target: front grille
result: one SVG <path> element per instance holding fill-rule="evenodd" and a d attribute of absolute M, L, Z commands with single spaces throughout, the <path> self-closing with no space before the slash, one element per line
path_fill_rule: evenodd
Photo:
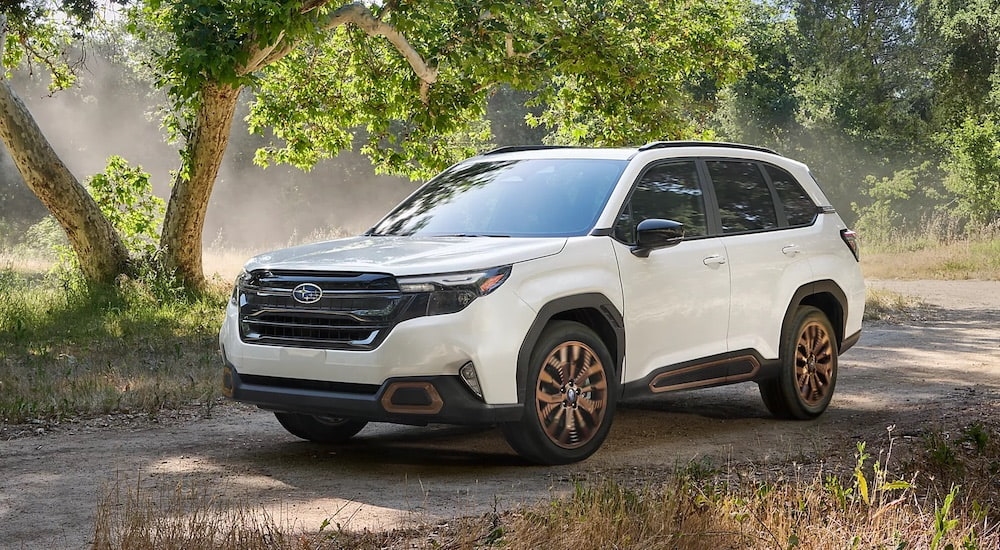
<path fill-rule="evenodd" d="M 240 314 L 240 335 L 244 342 L 260 344 L 323 349 L 371 350 L 378 346 L 396 324 L 401 321 L 414 296 L 400 293 L 394 277 L 385 274 L 369 273 L 330 273 L 299 271 L 255 271 L 239 280 L 237 289 Z M 310 303 L 302 303 L 295 295 L 295 289 L 302 285 L 322 290 L 321 297 Z M 306 302 L 315 299 L 316 295 L 307 295 Z"/>

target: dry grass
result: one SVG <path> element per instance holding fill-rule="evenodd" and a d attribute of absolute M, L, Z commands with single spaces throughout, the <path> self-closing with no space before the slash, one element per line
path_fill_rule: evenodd
<path fill-rule="evenodd" d="M 909 320 L 924 304 L 920 298 L 900 294 L 889 290 L 879 289 L 868 287 L 866 294 L 866 300 L 864 316 L 865 320 L 875 320 L 893 322 Z"/>
<path fill-rule="evenodd" d="M 0 251 L 0 270 L 11 271 L 23 274 L 38 274 L 46 272 L 53 266 L 54 262 L 51 257 L 42 254 L 24 253 L 16 253 L 8 251 Z"/>
<path fill-rule="evenodd" d="M 978 425 L 966 428 L 961 439 L 948 441 L 947 460 L 942 460 L 941 441 L 930 436 L 922 455 L 909 460 L 902 475 L 891 474 L 892 463 L 891 437 L 886 449 L 873 458 L 862 444 L 854 452 L 855 467 L 841 472 L 826 471 L 823 465 L 787 466 L 783 471 L 740 464 L 722 472 L 708 470 L 701 464 L 678 470 L 654 483 L 628 476 L 577 485 L 575 494 L 536 506 L 457 519 L 435 525 L 376 533 L 339 530 L 303 532 L 240 503 L 229 506 L 182 491 L 159 501 L 141 497 L 137 488 L 124 501 L 113 491 L 101 504 L 95 530 L 96 549 L 186 548 L 371 549 L 438 548 L 458 549 L 491 548 L 574 550 L 582 548 L 653 549 L 808 549 L 855 548 L 990 549 L 1000 547 L 1000 529 L 995 510 L 1000 500 L 995 481 L 991 481 L 1000 453 L 999 430 Z"/>
<path fill-rule="evenodd" d="M 935 245 L 926 245 L 888 249 L 863 250 L 862 267 L 866 278 L 883 279 L 932 279 L 955 280 L 969 279 L 996 280 L 1000 279 L 1000 238 L 967 240 Z"/>
<path fill-rule="evenodd" d="M 171 492 L 151 495 L 137 486 L 126 488 L 116 485 L 106 491 L 98 507 L 94 527 L 94 550 L 275 550 L 376 549 L 387 548 L 396 540 L 405 540 L 419 535 L 417 530 L 397 530 L 385 532 L 352 532 L 322 526 L 318 532 L 306 532 L 296 527 L 294 521 L 287 518 L 276 518 L 264 509 L 245 501 L 231 502 L 208 496 L 201 488 L 178 486 Z"/>

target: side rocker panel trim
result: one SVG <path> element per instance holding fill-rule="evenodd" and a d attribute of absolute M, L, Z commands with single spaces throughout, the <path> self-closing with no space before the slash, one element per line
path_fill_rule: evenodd
<path fill-rule="evenodd" d="M 765 360 L 754 350 L 745 349 L 726 353 L 673 365 L 665 366 L 655 370 L 642 379 L 629 382 L 624 385 L 622 399 L 635 399 L 668 392 L 727 385 L 764 379 L 775 376 L 781 366 L 778 360 Z"/>

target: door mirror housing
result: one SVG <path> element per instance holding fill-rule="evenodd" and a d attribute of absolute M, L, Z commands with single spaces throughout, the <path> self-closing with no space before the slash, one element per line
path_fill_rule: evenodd
<path fill-rule="evenodd" d="M 682 223 L 671 220 L 655 219 L 646 219 L 638 224 L 636 230 L 636 244 L 631 248 L 631 252 L 638 257 L 647 257 L 652 250 L 673 246 L 681 242 L 684 237 L 684 227 Z"/>

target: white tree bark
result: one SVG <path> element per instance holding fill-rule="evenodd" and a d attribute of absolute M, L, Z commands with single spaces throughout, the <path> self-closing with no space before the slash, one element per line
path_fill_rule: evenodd
<path fill-rule="evenodd" d="M 22 101 L 11 87 L 2 64 L 3 53 L 2 48 L 5 38 L 6 18 L 0 14 L 0 137 L 6 146 L 27 185 L 46 207 L 65 231 L 78 258 L 85 278 L 92 283 L 109 284 L 128 268 L 128 252 L 116 230 L 102 213 L 94 200 L 58 156 Z"/>

